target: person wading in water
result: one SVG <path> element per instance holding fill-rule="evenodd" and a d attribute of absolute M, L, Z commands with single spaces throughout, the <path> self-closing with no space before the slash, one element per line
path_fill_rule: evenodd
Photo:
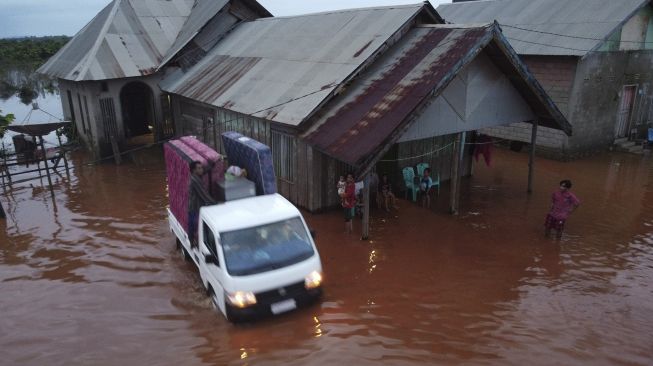
<path fill-rule="evenodd" d="M 562 180 L 557 191 L 553 192 L 551 200 L 551 208 L 545 219 L 545 236 L 549 236 L 552 229 L 556 231 L 556 236 L 559 240 L 561 238 L 565 223 L 569 216 L 580 204 L 579 199 L 570 191 L 572 184 L 570 180 Z"/>

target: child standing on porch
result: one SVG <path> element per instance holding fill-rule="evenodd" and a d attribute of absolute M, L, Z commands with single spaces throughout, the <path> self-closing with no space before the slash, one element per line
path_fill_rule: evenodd
<path fill-rule="evenodd" d="M 346 182 L 344 176 L 341 175 L 337 184 L 337 193 L 338 195 L 341 199 L 341 204 L 343 203 L 345 190 L 346 186 Z"/>
<path fill-rule="evenodd" d="M 431 179 L 430 175 L 431 169 L 426 167 L 423 172 L 423 175 L 420 180 L 420 188 L 422 199 L 422 206 L 430 209 L 430 190 L 433 185 L 432 177 Z"/>
<path fill-rule="evenodd" d="M 551 208 L 546 217 L 545 224 L 545 236 L 549 236 L 552 229 L 556 231 L 557 240 L 561 238 L 565 223 L 570 214 L 580 205 L 579 199 L 570 191 L 572 184 L 570 180 L 562 180 L 557 191 L 553 192 L 551 200 Z"/>

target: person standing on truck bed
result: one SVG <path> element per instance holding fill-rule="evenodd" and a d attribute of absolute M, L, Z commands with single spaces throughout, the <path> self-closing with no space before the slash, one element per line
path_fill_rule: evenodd
<path fill-rule="evenodd" d="M 199 211 L 201 206 L 211 204 L 215 204 L 214 200 L 209 196 L 205 189 L 202 181 L 202 177 L 204 173 L 204 169 L 200 162 L 196 161 L 190 162 L 190 170 L 191 172 L 189 184 L 188 215 L 188 233 L 191 247 L 195 247 L 198 245 L 197 241 L 198 223 Z"/>

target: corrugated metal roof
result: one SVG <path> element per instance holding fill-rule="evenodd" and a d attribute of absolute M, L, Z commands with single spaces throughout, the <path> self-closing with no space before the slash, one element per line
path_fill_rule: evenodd
<path fill-rule="evenodd" d="M 153 73 L 175 41 L 193 5 L 194 0 L 115 0 L 106 7 L 88 24 L 69 41 L 62 49 L 39 68 L 38 72 L 63 79 L 76 81 L 109 79 L 147 75 Z"/>
<path fill-rule="evenodd" d="M 647 0 L 492 0 L 488 1 L 474 1 L 439 5 L 437 10 L 446 21 L 459 24 L 497 21 L 501 24 L 527 29 L 525 30 L 504 26 L 503 33 L 518 53 L 524 55 L 562 55 L 583 56 L 598 45 L 635 12 L 650 1 Z"/>
<path fill-rule="evenodd" d="M 406 35 L 400 43 L 387 52 L 366 74 L 351 85 L 347 91 L 325 106 L 326 113 L 302 136 L 318 149 L 339 160 L 359 168 L 385 146 L 401 136 L 401 132 L 422 103 L 439 95 L 462 68 L 473 60 L 484 49 L 493 61 L 510 79 L 534 111 L 547 126 L 563 129 L 570 133 L 571 127 L 541 87 L 523 65 L 501 36 L 497 24 L 480 27 L 436 26 L 415 28 Z"/>
<path fill-rule="evenodd" d="M 176 54 L 190 41 L 191 41 L 206 24 L 212 18 L 230 1 L 228 0 L 197 0 L 191 12 L 174 43 L 169 49 L 160 64 L 164 64 L 170 60 Z"/>
<path fill-rule="evenodd" d="M 396 32 L 423 9 L 423 4 L 403 6 L 347 10 L 291 17 L 267 18 L 242 24 L 224 39 L 199 63 L 182 76 L 175 74 L 160 84 L 163 90 L 212 105 L 290 125 L 299 125 L 340 85 L 379 49 Z"/>

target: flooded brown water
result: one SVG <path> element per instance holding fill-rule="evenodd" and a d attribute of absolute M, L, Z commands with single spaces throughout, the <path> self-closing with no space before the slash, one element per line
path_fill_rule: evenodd
<path fill-rule="evenodd" d="M 164 166 L 158 150 L 138 155 L 136 164 L 83 166 L 78 155 L 69 181 L 58 176 L 54 203 L 38 182 L 19 185 L 0 197 L 10 217 L 0 221 L 0 360 L 1 365 L 204 365 L 313 364 L 374 365 L 447 364 L 502 365 L 653 365 L 653 160 L 631 155 L 607 154 L 572 163 L 537 160 L 535 194 L 526 195 L 527 156 L 499 150 L 492 168 L 476 164 L 474 177 L 464 182 L 460 216 L 446 215 L 446 188 L 431 212 L 402 200 L 398 214 L 373 213 L 372 239 L 369 243 L 344 234 L 340 212 L 306 216 L 316 230 L 327 281 L 325 298 L 315 306 L 251 325 L 233 326 L 212 309 L 193 267 L 180 258 L 167 226 Z M 570 219 L 562 241 L 543 238 L 542 225 L 550 194 L 560 179 L 569 177 L 583 205 Z"/>

